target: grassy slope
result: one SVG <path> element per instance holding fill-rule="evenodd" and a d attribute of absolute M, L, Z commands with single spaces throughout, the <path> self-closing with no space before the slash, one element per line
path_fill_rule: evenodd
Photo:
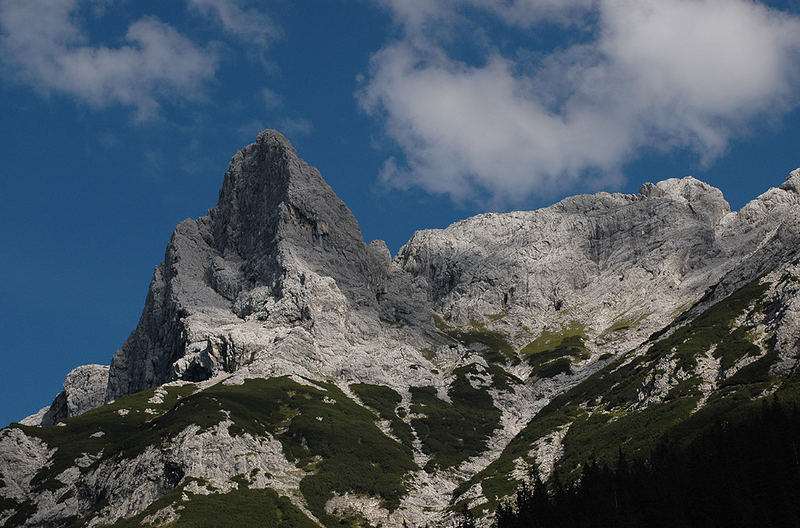
<path fill-rule="evenodd" d="M 533 375 L 539 378 L 550 378 L 562 373 L 571 374 L 572 361 L 588 359 L 589 355 L 584 344 L 586 337 L 584 326 L 576 322 L 572 322 L 557 332 L 545 331 L 536 339 L 524 347 L 520 352 L 533 369 Z"/>
<path fill-rule="evenodd" d="M 474 388 L 469 381 L 469 377 L 478 374 L 477 365 L 457 368 L 454 372 L 456 378 L 447 391 L 452 403 L 439 399 L 433 387 L 411 387 L 412 400 L 411 413 L 425 416 L 413 418 L 411 422 L 422 444 L 423 451 L 431 457 L 425 469 L 431 471 L 436 467 L 443 468 L 453 467 L 485 450 L 491 434 L 499 425 L 501 413 L 494 405 L 488 390 L 484 388 Z"/>
<path fill-rule="evenodd" d="M 133 517 L 119 520 L 108 528 L 137 528 L 143 525 L 142 520 L 156 513 L 163 508 L 170 506 L 179 511 L 179 519 L 167 524 L 163 528 L 226 528 L 230 527 L 245 528 L 311 528 L 318 526 L 285 497 L 279 497 L 275 491 L 268 489 L 250 489 L 243 487 L 224 494 L 196 495 L 185 491 L 180 487 L 165 495 L 151 505 L 143 512 Z M 81 526 L 81 519 L 74 519 L 75 526 Z"/>
<path fill-rule="evenodd" d="M 748 332 L 753 329 L 746 324 L 732 329 L 732 322 L 742 315 L 764 310 L 764 294 L 768 286 L 754 281 L 708 309 L 689 324 L 676 330 L 668 337 L 655 340 L 646 353 L 625 364 L 621 359 L 597 372 L 566 393 L 557 397 L 539 413 L 507 447 L 499 459 L 457 490 L 456 497 L 478 481 L 482 484 L 483 493 L 491 501 L 480 509 L 484 512 L 492 510 L 498 498 L 512 494 L 519 483 L 508 477 L 519 458 L 532 462 L 529 452 L 533 443 L 564 425 L 571 424 L 564 441 L 564 454 L 557 467 L 562 477 L 573 478 L 579 475 L 582 463 L 592 459 L 602 463 L 614 461 L 621 446 L 630 455 L 645 456 L 658 440 L 666 435 L 686 441 L 716 420 L 733 420 L 761 404 L 753 400 L 775 383 L 767 371 L 778 355 L 771 351 L 723 382 L 703 408 L 694 413 L 700 397 L 699 378 L 690 377 L 671 389 L 663 403 L 638 410 L 632 408 L 637 392 L 649 374 L 654 373 L 659 358 L 672 357 L 678 362 L 678 369 L 692 369 L 696 364 L 696 359 L 716 344 L 715 354 L 724 369 L 745 356 L 759 354 L 760 350 L 748 340 Z M 787 398 L 797 396 L 800 384 L 791 378 L 782 382 L 777 392 Z M 536 349 L 531 356 L 547 351 Z"/>
<path fill-rule="evenodd" d="M 65 426 L 33 427 L 14 425 L 29 435 L 41 438 L 57 449 L 51 465 L 36 476 L 36 487 L 52 489 L 63 487 L 53 478 L 83 453 L 98 453 L 102 450 L 104 459 L 114 456 L 133 457 L 150 445 L 156 445 L 183 430 L 191 423 L 210 428 L 226 419 L 225 410 L 233 424 L 228 428 L 231 434 L 274 435 L 282 444 L 287 457 L 299 466 L 313 472 L 301 481 L 301 490 L 311 511 L 328 526 L 341 526 L 341 520 L 325 513 L 324 504 L 336 493 L 351 492 L 379 497 L 387 509 L 395 509 L 406 490 L 405 475 L 416 468 L 410 450 L 382 433 L 375 424 L 373 414 L 350 399 L 332 384 L 303 385 L 288 378 L 248 380 L 242 385 L 217 385 L 192 395 L 192 387 L 170 388 L 167 400 L 160 406 L 148 403 L 153 390 L 122 398 L 113 404 L 67 420 Z M 155 416 L 143 412 L 148 408 L 159 408 Z M 94 438 L 89 435 L 102 430 L 105 436 Z M 118 412 L 121 408 L 130 411 L 122 417 Z M 225 517 L 220 513 L 220 523 Z"/>
<path fill-rule="evenodd" d="M 404 446 L 410 450 L 413 450 L 413 444 L 414 436 L 411 428 L 407 423 L 402 420 L 401 414 L 406 414 L 401 410 L 398 407 L 402 400 L 400 394 L 388 387 L 371 384 L 358 383 L 350 385 L 350 389 L 356 394 L 363 403 L 377 412 L 380 418 L 389 422 L 392 434 L 399 439 Z"/>

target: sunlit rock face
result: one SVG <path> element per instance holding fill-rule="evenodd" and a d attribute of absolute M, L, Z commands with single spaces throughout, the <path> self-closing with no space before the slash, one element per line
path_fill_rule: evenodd
<path fill-rule="evenodd" d="M 270 505 L 241 515 L 284 515 L 298 526 L 362 521 L 375 526 L 419 526 L 448 519 L 464 503 L 483 516 L 536 465 L 546 474 L 576 461 L 576 431 L 585 431 L 585 416 L 609 414 L 626 421 L 679 397 L 686 415 L 669 415 L 675 424 L 715 401 L 726 380 L 757 369 L 760 377 L 746 380 L 745 386 L 787 376 L 794 370 L 800 346 L 800 254 L 800 171 L 734 213 L 719 190 L 690 177 L 646 184 L 634 195 L 603 193 L 575 196 L 538 211 L 478 215 L 443 229 L 418 231 L 393 259 L 383 241 L 365 242 L 353 214 L 279 132 L 266 131 L 231 159 L 216 206 L 205 216 L 178 224 L 168 244 L 164 260 L 155 270 L 139 323 L 108 366 L 88 365 L 73 370 L 51 406 L 0 433 L 0 522 L 11 526 L 104 525 L 126 518 L 156 526 L 190 518 L 218 503 Z M 564 412 L 547 405 L 558 397 Z"/>

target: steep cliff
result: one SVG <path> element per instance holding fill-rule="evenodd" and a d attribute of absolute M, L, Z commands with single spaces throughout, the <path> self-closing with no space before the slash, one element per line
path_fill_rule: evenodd
<path fill-rule="evenodd" d="M 622 443 L 641 455 L 660 434 L 702 429 L 704 423 L 774 393 L 800 399 L 795 380 L 800 343 L 800 170 L 735 213 L 718 190 L 691 177 L 644 185 L 637 195 L 599 193 L 572 197 L 538 211 L 478 215 L 441 230 L 418 231 L 393 260 L 384 242 L 365 243 L 355 218 L 315 170 L 300 159 L 285 137 L 267 130 L 232 158 L 216 206 L 204 217 L 179 223 L 153 276 L 140 322 L 107 368 L 87 365 L 72 372 L 52 406 L 0 432 L 0 521 L 9 526 L 188 526 L 225 505 L 240 525 L 420 525 L 447 518 L 463 504 L 485 515 L 536 465 L 545 476 L 556 470 L 574 478 L 587 456 L 605 458 Z"/>

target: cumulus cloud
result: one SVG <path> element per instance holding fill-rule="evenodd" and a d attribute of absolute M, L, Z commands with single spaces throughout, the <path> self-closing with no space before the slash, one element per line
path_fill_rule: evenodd
<path fill-rule="evenodd" d="M 391 11 L 396 20 L 402 24 L 409 35 L 436 32 L 442 29 L 441 23 L 446 21 L 452 23 L 454 18 L 458 18 L 465 8 L 478 8 L 498 17 L 510 25 L 526 27 L 545 21 L 570 24 L 580 20 L 589 8 L 593 7 L 598 0 L 381 0 L 382 4 Z"/>
<path fill-rule="evenodd" d="M 280 120 L 279 125 L 280 130 L 290 137 L 296 137 L 308 135 L 313 131 L 313 125 L 308 119 L 297 117 L 288 117 Z"/>
<path fill-rule="evenodd" d="M 46 94 L 59 93 L 73 96 L 93 106 L 100 107 L 117 104 L 133 107 L 139 120 L 150 118 L 157 114 L 160 99 L 166 96 L 189 98 L 202 98 L 204 83 L 214 77 L 217 60 L 213 52 L 201 48 L 170 26 L 154 18 L 142 18 L 129 26 L 120 46 L 91 45 L 89 36 L 79 23 L 81 3 L 76 0 L 49 1 L 45 0 L 5 0 L 0 3 L 0 49 L 4 66 L 21 81 Z"/>
<path fill-rule="evenodd" d="M 224 29 L 238 38 L 246 41 L 250 44 L 265 47 L 281 33 L 267 15 L 255 8 L 246 6 L 245 0 L 188 0 L 188 5 L 199 13 L 216 18 L 222 25 Z"/>
<path fill-rule="evenodd" d="M 749 0 L 445 0 L 427 3 L 415 11 L 414 2 L 386 0 L 386 4 L 405 29 L 404 38 L 389 44 L 373 55 L 369 75 L 359 90 L 358 99 L 367 112 L 384 121 L 386 133 L 402 149 L 402 159 L 388 159 L 381 173 L 382 180 L 399 187 L 417 186 L 461 200 L 485 196 L 511 204 L 532 195 L 549 195 L 589 178 L 614 178 L 641 148 L 691 148 L 707 163 L 724 152 L 731 138 L 744 131 L 756 116 L 776 115 L 798 103 L 794 89 L 800 66 L 800 19 Z M 503 55 L 490 42 L 481 65 L 466 64 L 450 56 L 431 25 L 457 27 L 467 5 L 506 24 L 533 31 L 544 20 L 577 28 L 587 36 L 579 43 L 537 58 L 533 66 Z"/>

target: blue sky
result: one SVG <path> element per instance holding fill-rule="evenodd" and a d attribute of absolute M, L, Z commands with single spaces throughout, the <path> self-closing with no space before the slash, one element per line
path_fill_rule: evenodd
<path fill-rule="evenodd" d="M 479 212 L 539 208 L 571 194 L 601 190 L 635 192 L 643 182 L 693 175 L 721 188 L 735 210 L 800 166 L 799 140 L 800 4 L 796 0 L 765 2 L 738 0 L 279 0 L 264 3 L 242 0 L 0 0 L 0 198 L 0 355 L 0 424 L 17 420 L 49 403 L 69 370 L 82 363 L 106 363 L 137 323 L 152 272 L 177 221 L 201 215 L 214 205 L 229 158 L 263 128 L 281 129 L 354 212 L 367 240 L 382 238 L 395 252 L 417 229 L 442 226 Z"/>

